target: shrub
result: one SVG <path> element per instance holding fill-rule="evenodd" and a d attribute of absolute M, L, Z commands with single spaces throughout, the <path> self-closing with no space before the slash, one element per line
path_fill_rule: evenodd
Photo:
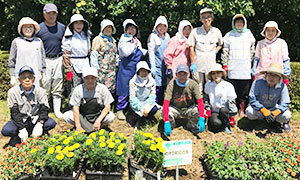
<path fill-rule="evenodd" d="M 6 99 L 7 97 L 7 92 L 11 86 L 10 85 L 10 78 L 9 74 L 8 61 L 9 55 L 7 51 L 0 51 L 0 100 Z"/>
<path fill-rule="evenodd" d="M 290 108 L 292 112 L 295 112 L 300 110 L 300 88 L 299 83 L 300 85 L 300 78 L 299 80 L 300 74 L 300 63 L 298 62 L 292 62 L 291 65 L 292 72 L 289 78 L 290 83 L 288 87 L 289 91 L 289 93 L 291 100 Z"/>

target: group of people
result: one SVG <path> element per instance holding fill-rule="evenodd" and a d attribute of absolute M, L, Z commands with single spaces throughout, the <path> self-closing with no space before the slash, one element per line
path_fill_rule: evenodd
<path fill-rule="evenodd" d="M 56 116 L 75 126 L 76 130 L 90 132 L 98 130 L 111 124 L 116 118 L 127 121 L 129 126 L 135 126 L 139 121 L 153 119 L 158 121 L 164 119 L 164 133 L 170 137 L 173 128 L 179 125 L 183 125 L 193 133 L 203 132 L 208 124 L 208 130 L 215 132 L 224 131 L 231 134 L 230 128 L 235 125 L 235 114 L 244 117 L 246 113 L 249 119 L 263 119 L 272 124 L 278 122 L 283 123 L 284 130 L 291 131 L 289 124 L 291 114 L 288 108 L 290 101 L 287 86 L 289 82 L 288 77 L 291 72 L 287 43 L 279 37 L 281 33 L 276 22 L 270 21 L 266 23 L 261 34 L 265 39 L 258 42 L 255 49 L 255 38 L 247 26 L 247 19 L 241 14 L 235 15 L 232 20 L 232 30 L 223 37 L 219 29 L 211 25 L 214 19 L 213 10 L 205 7 L 200 12 L 201 27 L 194 28 L 188 20 L 180 21 L 176 35 L 171 38 L 167 32 L 168 28 L 168 22 L 165 16 L 159 16 L 147 41 L 148 48 L 144 49 L 139 39 L 140 34 L 138 26 L 132 19 L 126 19 L 123 23 L 124 32 L 117 43 L 113 36 L 117 32 L 112 20 L 104 19 L 100 25 L 100 33 L 91 41 L 91 34 L 88 23 L 81 14 L 75 14 L 70 18 L 70 23 L 66 26 L 56 20 L 58 12 L 56 5 L 49 3 L 44 6 L 43 13 L 45 21 L 39 24 L 27 16 L 20 20 L 18 28 L 19 36 L 12 41 L 8 65 L 10 69 L 10 74 L 12 87 L 8 92 L 8 106 L 11 112 L 11 119 L 2 129 L 2 135 L 11 137 L 9 145 L 24 141 L 29 135 L 38 136 L 46 133 L 56 125 L 55 121 L 48 117 L 49 109 L 48 97 L 52 95 L 54 112 Z M 72 109 L 62 114 L 61 109 L 64 75 L 66 78 L 69 103 Z M 216 62 L 216 56 L 221 51 L 222 66 Z M 111 109 L 111 104 L 116 100 L 116 116 Z M 126 110 L 130 111 L 134 116 L 126 119 Z M 148 55 L 148 61 L 140 60 L 144 55 Z"/>

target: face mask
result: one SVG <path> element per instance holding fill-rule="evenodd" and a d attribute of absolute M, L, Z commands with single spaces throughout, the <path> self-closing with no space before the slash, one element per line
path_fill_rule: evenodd
<path fill-rule="evenodd" d="M 189 79 L 189 77 L 187 80 L 184 84 L 180 83 L 176 77 L 176 81 L 175 81 L 178 86 L 182 87 L 186 87 L 187 83 L 188 85 Z"/>

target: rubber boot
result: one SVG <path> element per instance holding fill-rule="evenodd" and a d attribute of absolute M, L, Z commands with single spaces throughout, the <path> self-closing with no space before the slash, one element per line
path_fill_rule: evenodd
<path fill-rule="evenodd" d="M 239 105 L 239 110 L 238 114 L 239 112 L 239 117 L 243 118 L 244 116 L 245 118 L 245 102 L 242 101 Z"/>
<path fill-rule="evenodd" d="M 61 98 L 59 97 L 53 97 L 53 105 L 54 113 L 57 118 L 62 118 L 63 115 L 60 110 L 61 106 Z"/>

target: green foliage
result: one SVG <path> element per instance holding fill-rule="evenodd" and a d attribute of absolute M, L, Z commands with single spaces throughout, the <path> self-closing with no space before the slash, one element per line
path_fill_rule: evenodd
<path fill-rule="evenodd" d="M 128 150 L 127 143 L 127 137 L 123 135 L 123 133 L 108 132 L 103 129 L 99 130 L 101 131 L 94 132 L 90 134 L 86 141 L 84 146 L 85 150 L 85 159 L 87 160 L 86 164 L 88 169 L 97 171 L 108 172 L 118 172 L 122 173 L 125 169 L 125 165 L 127 161 L 127 154 Z"/>
<path fill-rule="evenodd" d="M 289 93 L 291 100 L 290 108 L 292 112 L 296 112 L 296 111 L 300 110 L 300 88 L 299 83 L 300 85 L 300 78 L 299 80 L 300 74 L 300 63 L 292 62 L 291 65 L 292 72 L 289 78 L 290 84 L 289 82 L 288 90 L 289 88 Z"/>
<path fill-rule="evenodd" d="M 4 51 L 0 51 L 0 99 L 2 99 L 2 100 L 7 98 L 7 92 L 11 86 L 10 85 L 10 78 L 8 64 L 8 60 L 9 56 L 8 52 Z"/>
<path fill-rule="evenodd" d="M 163 154 L 165 153 L 165 149 L 162 146 L 162 142 L 163 142 L 162 138 L 157 138 L 153 137 L 153 134 L 149 133 L 144 133 L 140 131 L 137 131 L 134 135 L 134 145 L 133 158 L 139 163 L 145 167 L 154 170 L 154 171 L 163 170 L 163 165 L 162 167 L 164 157 Z"/>
<path fill-rule="evenodd" d="M 239 178 L 244 180 L 249 179 L 271 179 L 275 180 L 284 179 L 291 179 L 287 173 L 284 173 L 285 167 L 282 163 L 282 159 L 281 159 L 276 151 L 272 148 L 270 144 L 259 142 L 255 142 L 255 139 L 248 138 L 245 142 L 233 143 L 228 141 L 227 143 L 221 142 L 215 142 L 210 145 L 206 142 L 203 143 L 206 148 L 206 153 L 204 156 L 206 161 L 214 174 L 216 174 L 221 178 L 227 179 L 231 177 Z"/>

